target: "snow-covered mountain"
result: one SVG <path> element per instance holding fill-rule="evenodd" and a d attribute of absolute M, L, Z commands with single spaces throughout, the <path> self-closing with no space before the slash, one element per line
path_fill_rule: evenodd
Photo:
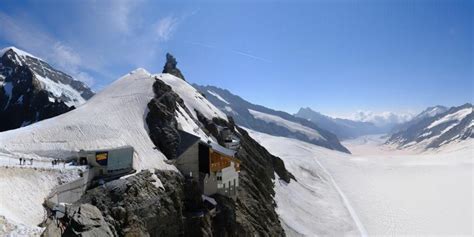
<path fill-rule="evenodd" d="M 336 135 L 305 119 L 299 118 L 288 113 L 271 109 L 251 103 L 238 96 L 233 94 L 227 90 L 212 86 L 205 86 L 193 85 L 205 95 L 207 99 L 217 107 L 233 118 L 237 124 L 257 131 L 279 136 L 294 138 L 331 149 L 345 152 L 349 152 L 340 142 Z"/>
<path fill-rule="evenodd" d="M 191 212 L 188 202 L 201 199 L 201 194 L 193 197 L 191 191 L 184 186 L 184 180 L 166 154 L 168 150 L 159 143 L 166 139 L 172 139 L 172 143 L 165 143 L 172 146 L 176 142 L 181 142 L 176 130 L 180 129 L 200 137 L 203 142 L 218 143 L 218 139 L 209 127 L 232 125 L 226 115 L 212 104 L 187 82 L 170 74 L 151 74 L 143 69 L 138 69 L 117 80 L 78 108 L 58 116 L 17 129 L 0 133 L 0 174 L 9 171 L 10 182 L 0 182 L 1 191 L 0 206 L 0 225 L 6 219 L 10 226 L 30 226 L 35 225 L 44 220 L 42 204 L 50 189 L 57 185 L 59 173 L 68 173 L 68 170 L 50 170 L 47 165 L 53 159 L 66 159 L 81 149 L 88 150 L 113 148 L 128 145 L 134 148 L 133 167 L 140 173 L 132 177 L 132 182 L 141 182 L 133 187 L 142 199 L 134 198 L 125 202 L 111 203 L 91 203 L 103 212 L 108 214 L 113 205 L 127 211 L 119 216 L 108 217 L 107 222 L 123 235 L 127 231 L 141 231 L 133 233 L 178 233 L 176 231 L 193 231 L 194 227 L 202 231 L 211 231 L 217 235 L 235 235 L 243 233 L 247 236 L 260 236 L 265 234 L 280 236 L 285 234 L 275 211 L 273 183 L 278 179 L 288 183 L 293 182 L 282 161 L 269 153 L 248 135 L 246 131 L 232 124 L 235 135 L 239 137 L 241 145 L 235 157 L 243 162 L 239 179 L 238 203 L 231 199 L 215 197 L 217 202 L 227 211 L 219 213 L 217 217 L 206 215 L 207 221 L 184 223 L 185 215 Z M 93 190 L 87 195 L 95 200 L 109 200 L 108 191 L 115 193 L 129 190 L 98 187 L 98 197 Z M 141 215 L 140 211 L 150 209 L 150 203 L 157 203 L 139 225 L 121 219 L 137 219 Z M 167 218 L 177 218 L 167 224 L 157 223 L 156 219 L 168 212 L 173 212 Z M 18 167 L 18 158 L 33 159 L 35 165 Z M 38 187 L 34 194 L 23 189 L 15 189 L 19 185 L 23 187 Z M 154 172 L 155 176 L 147 178 L 147 172 Z M 102 218 L 100 213 L 95 213 L 93 218 Z M 44 186 L 37 183 L 48 181 Z M 149 182 L 157 182 L 163 185 L 153 184 Z M 218 222 L 225 218 L 226 223 Z M 23 171 L 27 171 L 30 175 L 25 175 Z M 256 211 L 259 215 L 253 215 Z M 127 204 L 133 202 L 132 206 Z"/>
<path fill-rule="evenodd" d="M 53 117 L 73 109 L 84 103 L 87 99 L 91 98 L 94 94 L 87 85 L 56 69 L 51 66 L 43 60 L 28 53 L 13 47 L 10 47 L 0 50 L 0 122 L 0 131 L 8 130 L 31 124 L 41 120 Z"/>
<path fill-rule="evenodd" d="M 406 129 L 412 125 L 413 125 L 419 122 L 424 119 L 433 117 L 439 114 L 444 113 L 449 110 L 449 108 L 439 105 L 435 105 L 437 106 L 429 107 L 427 108 L 407 122 L 395 125 L 391 130 L 391 134 L 393 134 L 401 131 Z"/>
<path fill-rule="evenodd" d="M 302 108 L 294 115 L 297 117 L 303 118 L 316 124 L 320 127 L 333 133 L 336 134 L 339 139 L 346 139 L 355 138 L 363 135 L 372 134 L 382 133 L 386 132 L 384 128 L 377 127 L 376 125 L 370 122 L 355 121 L 348 119 L 334 118 L 327 116 L 315 111 L 310 108 Z"/>
<path fill-rule="evenodd" d="M 415 117 L 415 120 L 410 122 L 404 130 L 394 133 L 386 143 L 395 145 L 399 148 L 437 148 L 445 144 L 468 139 L 474 137 L 474 120 L 473 105 L 468 103 L 461 106 L 451 108 L 447 110 L 443 107 L 431 107 L 421 113 Z"/>

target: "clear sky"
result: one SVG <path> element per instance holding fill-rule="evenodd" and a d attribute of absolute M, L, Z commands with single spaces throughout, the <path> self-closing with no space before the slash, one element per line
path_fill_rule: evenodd
<path fill-rule="evenodd" d="M 121 75 L 141 66 L 152 72 L 161 72 L 165 53 L 170 52 L 177 57 L 179 67 L 190 82 L 226 88 L 252 102 L 289 112 L 296 112 L 302 105 L 332 115 L 347 116 L 359 110 L 372 111 L 416 112 L 428 106 L 439 104 L 451 106 L 473 101 L 473 53 L 473 1 L 442 0 L 438 1 L 419 0 L 357 1 L 224 1 L 124 1 L 79 0 L 75 1 L 25 1 L 8 0 L 0 2 L 0 47 L 13 45 L 45 59 L 55 66 L 86 82 L 98 92 Z"/>

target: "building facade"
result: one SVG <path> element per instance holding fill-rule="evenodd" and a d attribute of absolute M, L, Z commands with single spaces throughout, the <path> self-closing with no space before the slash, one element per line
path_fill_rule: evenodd
<path fill-rule="evenodd" d="M 130 146 L 122 146 L 124 147 L 110 148 L 112 149 L 88 150 L 89 151 L 81 150 L 79 151 L 77 157 L 77 163 L 83 165 L 91 165 L 95 177 L 106 176 L 111 176 L 129 173 L 133 171 L 133 162 L 134 148 Z"/>
<path fill-rule="evenodd" d="M 206 143 L 202 142 L 199 137 L 180 131 L 181 141 L 178 151 L 178 157 L 175 163 L 177 167 L 185 177 L 194 179 L 199 182 L 205 195 L 219 194 L 231 197 L 235 197 L 237 194 L 239 183 L 240 161 L 235 158 L 235 151 L 221 146 L 219 144 L 210 142 Z"/>

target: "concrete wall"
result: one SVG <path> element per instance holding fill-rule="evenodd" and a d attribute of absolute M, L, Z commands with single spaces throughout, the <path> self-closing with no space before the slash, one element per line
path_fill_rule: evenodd
<path fill-rule="evenodd" d="M 53 189 L 48 197 L 48 201 L 49 201 L 55 204 L 64 203 L 71 203 L 75 202 L 81 198 L 81 197 L 87 189 L 90 183 L 94 176 L 93 172 L 85 171 L 82 177 L 72 182 L 64 184 L 58 186 Z"/>
<path fill-rule="evenodd" d="M 203 193 L 206 195 L 212 195 L 217 193 L 217 177 L 215 172 L 211 172 L 210 174 L 206 174 L 206 175 L 203 182 Z"/>
<path fill-rule="evenodd" d="M 199 143 L 195 143 L 176 160 L 176 166 L 181 173 L 186 177 L 189 177 L 191 172 L 192 173 L 192 177 L 197 181 L 199 180 Z"/>

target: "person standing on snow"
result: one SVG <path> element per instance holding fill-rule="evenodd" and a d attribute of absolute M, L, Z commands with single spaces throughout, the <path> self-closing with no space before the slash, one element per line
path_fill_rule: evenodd
<path fill-rule="evenodd" d="M 22 158 L 19 158 L 20 164 L 21 166 L 22 164 Z"/>

